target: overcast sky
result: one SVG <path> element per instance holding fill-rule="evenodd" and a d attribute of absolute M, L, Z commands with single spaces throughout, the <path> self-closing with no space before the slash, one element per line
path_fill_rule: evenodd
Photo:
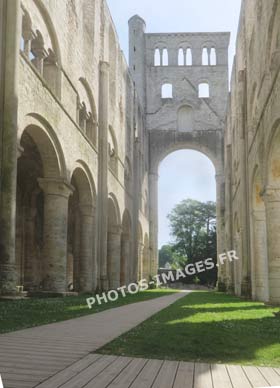
<path fill-rule="evenodd" d="M 227 31 L 231 32 L 231 42 L 229 50 L 229 62 L 231 68 L 235 50 L 235 44 L 241 0 L 174 0 L 170 1 L 164 0 L 107 0 L 118 34 L 121 47 L 128 59 L 128 19 L 136 13 L 146 21 L 147 32 L 214 32 Z M 185 198 L 192 198 L 202 201 L 215 200 L 215 170 L 209 159 L 200 153 L 190 150 L 174 152 L 164 159 L 160 166 L 159 193 L 159 247 L 171 241 L 167 215 L 175 205 Z"/>

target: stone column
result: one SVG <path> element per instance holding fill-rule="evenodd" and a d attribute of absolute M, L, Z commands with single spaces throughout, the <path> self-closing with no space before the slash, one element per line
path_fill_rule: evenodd
<path fill-rule="evenodd" d="M 98 261 L 100 274 L 99 287 L 104 290 L 108 290 L 107 265 L 107 242 L 108 206 L 108 182 L 107 184 L 108 176 L 108 131 L 109 123 L 108 114 L 109 92 L 109 64 L 105 62 L 100 62 L 99 85 L 99 115 L 98 138 L 98 149 L 99 153 L 98 166 L 98 201 L 97 214 L 98 236 Z"/>
<path fill-rule="evenodd" d="M 275 187 L 268 186 L 265 190 L 264 194 L 266 210 L 267 230 L 268 261 L 269 273 L 269 290 L 270 302 L 280 304 L 280 235 L 280 189 Z"/>
<path fill-rule="evenodd" d="M 201 66 L 202 64 L 202 48 L 198 47 L 193 47 L 192 50 L 192 62 L 194 66 Z"/>
<path fill-rule="evenodd" d="M 217 236 L 217 255 L 221 254 L 225 252 L 225 230 L 224 209 L 224 198 L 225 200 L 224 192 L 225 188 L 224 183 L 224 176 L 221 174 L 217 174 L 216 177 L 216 213 L 217 218 L 216 222 Z M 219 266 L 218 271 L 218 284 L 219 290 L 224 291 L 226 288 L 226 273 L 227 271 L 226 264 L 224 264 Z"/>
<path fill-rule="evenodd" d="M 243 246 L 242 241 L 243 241 L 241 237 L 242 235 L 242 229 L 240 229 L 240 231 L 236 233 L 235 237 L 234 238 L 234 248 L 236 251 L 239 258 L 239 260 L 234 262 L 233 261 L 234 269 L 234 280 L 235 278 L 234 286 L 234 290 L 236 295 L 241 296 L 242 290 L 242 256 Z"/>
<path fill-rule="evenodd" d="M 17 133 L 18 91 L 18 70 L 20 43 L 21 25 L 21 12 L 19 0 L 2 0 L 0 6 L 0 31 L 1 35 L 0 50 L 0 152 L 1 156 L 0 161 L 0 294 L 11 294 L 16 293 L 16 271 L 15 248 L 16 208 L 17 151 Z"/>
<path fill-rule="evenodd" d="M 36 229 L 35 221 L 37 209 L 33 207 L 29 208 L 30 207 L 24 207 L 23 211 L 24 217 L 24 253 L 23 257 L 24 263 L 23 262 L 24 268 L 23 274 L 24 282 L 24 287 L 29 290 L 39 283 L 37 278 L 35 276 L 38 272 L 36 270 L 38 260 L 35 249 L 35 227 Z"/>
<path fill-rule="evenodd" d="M 120 285 L 120 266 L 121 244 L 121 227 L 115 227 L 108 231 L 108 238 L 107 255 L 108 265 L 109 289 L 117 289 Z"/>
<path fill-rule="evenodd" d="M 130 236 L 127 234 L 123 234 L 121 240 L 121 276 L 120 276 L 122 285 L 127 285 L 130 279 L 129 278 L 129 263 L 131 252 L 131 245 Z"/>
<path fill-rule="evenodd" d="M 138 268 L 137 279 L 140 280 L 143 278 L 143 262 L 144 244 L 141 242 L 139 242 L 138 245 Z"/>
<path fill-rule="evenodd" d="M 157 275 L 158 269 L 158 174 L 155 172 L 150 172 L 149 176 L 150 198 L 150 207 L 149 211 L 150 217 L 150 238 L 151 256 L 150 261 L 151 259 L 151 276 Z"/>
<path fill-rule="evenodd" d="M 171 48 L 168 50 L 168 54 L 169 66 L 178 66 L 178 51 L 180 51 L 176 48 Z"/>
<path fill-rule="evenodd" d="M 93 261 L 94 257 L 93 246 L 94 215 L 94 206 L 82 205 L 80 207 L 80 217 L 81 223 L 80 238 L 79 275 L 79 288 L 81 292 L 91 292 L 93 289 Z"/>
<path fill-rule="evenodd" d="M 269 299 L 268 271 L 267 244 L 266 222 L 265 217 L 265 210 L 253 210 L 252 213 L 252 219 L 253 223 L 252 227 L 253 231 L 252 246 L 252 257 L 253 263 L 251 264 L 253 276 L 252 283 L 252 290 L 253 298 L 259 300 L 267 302 Z"/>
<path fill-rule="evenodd" d="M 39 184 L 44 193 L 44 231 L 43 254 L 44 267 L 43 268 L 43 288 L 45 291 L 60 292 L 65 292 L 67 289 L 66 275 L 67 267 L 67 236 L 68 214 L 68 200 L 73 191 L 73 187 L 61 179 L 38 179 Z"/>

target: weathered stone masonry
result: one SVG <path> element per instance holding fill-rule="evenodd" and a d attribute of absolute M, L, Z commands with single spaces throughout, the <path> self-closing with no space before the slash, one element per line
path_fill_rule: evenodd
<path fill-rule="evenodd" d="M 1 204 L 0 277 L 2 294 L 16 292 L 16 286 L 23 285 L 25 290 L 62 292 L 71 291 L 91 291 L 97 288 L 114 288 L 140 277 L 138 267 L 143 268 L 142 261 L 150 264 L 149 233 L 149 213 L 144 205 L 148 200 L 148 168 L 147 135 L 144 123 L 145 119 L 127 66 L 118 44 L 115 30 L 106 2 L 102 0 L 69 1 L 35 0 L 11 1 L 1 0 L 1 148 Z M 139 243 L 149 246 L 139 254 Z M 151 275 L 150 265 L 144 265 L 149 268 L 147 275 Z M 134 232 L 141 228 L 141 236 Z"/>
<path fill-rule="evenodd" d="M 222 280 L 227 288 L 239 295 L 251 296 L 256 299 L 280 304 L 280 216 L 280 113 L 279 109 L 280 95 L 280 4 L 278 0 L 261 1 L 245 0 L 242 4 L 236 48 L 236 55 L 233 69 L 225 130 L 225 161 L 226 195 L 225 210 L 226 247 L 234 246 L 242 260 L 233 267 L 229 266 Z"/>
<path fill-rule="evenodd" d="M 275 303 L 280 303 L 280 118 L 279 114 L 280 24 L 280 0 L 243 0 L 230 90 L 228 94 L 228 33 L 146 33 L 145 21 L 136 15 L 129 20 L 129 69 L 121 52 L 108 8 L 104 0 L 61 1 L 45 0 L 0 0 L 0 26 L 1 30 L 0 65 L 1 78 L 0 101 L 1 198 L 0 207 L 0 285 L 2 294 L 15 293 L 17 285 L 23 285 L 25 290 L 61 292 L 115 288 L 130 281 L 157 273 L 157 233 L 158 167 L 163 158 L 177 149 L 195 149 L 209 157 L 216 169 L 218 253 L 236 248 L 240 260 L 233 265 L 228 263 L 219 269 L 219 287 L 237 294 Z"/>

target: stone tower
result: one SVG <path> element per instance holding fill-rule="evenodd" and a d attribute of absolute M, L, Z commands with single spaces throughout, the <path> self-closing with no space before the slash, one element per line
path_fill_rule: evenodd
<path fill-rule="evenodd" d="M 146 129 L 149 135 L 150 165 L 150 237 L 154 266 L 157 262 L 157 198 L 158 168 L 159 164 L 169 153 L 179 149 L 194 149 L 200 151 L 210 158 L 216 168 L 217 194 L 217 212 L 218 252 L 222 252 L 224 248 L 224 191 L 223 156 L 224 129 L 228 94 L 228 57 L 229 33 L 145 33 L 145 23 L 143 19 L 136 15 L 129 20 L 129 65 L 137 92 L 141 98 L 141 103 L 145 109 Z M 223 276 L 220 272 L 220 284 L 224 282 Z"/>

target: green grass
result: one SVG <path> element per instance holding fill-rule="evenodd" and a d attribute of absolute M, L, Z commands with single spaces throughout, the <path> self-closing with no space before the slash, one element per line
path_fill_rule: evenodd
<path fill-rule="evenodd" d="M 194 292 L 158 313 L 132 330 L 116 339 L 99 350 L 100 353 L 162 359 L 222 363 L 280 366 L 280 319 L 272 314 L 280 309 L 269 307 L 259 302 L 245 301 L 238 298 L 221 293 L 213 292 Z"/>
<path fill-rule="evenodd" d="M 10 301 L 4 300 L 0 300 L 0 333 L 3 333 L 17 330 L 65 320 L 95 313 L 109 309 L 132 303 L 149 300 L 155 298 L 168 295 L 177 291 L 169 289 L 156 289 L 154 290 L 149 290 L 133 295 L 128 294 L 125 298 L 120 296 L 116 302 L 103 303 L 100 305 L 94 305 L 92 309 L 89 309 L 86 303 L 87 295 L 59 298 L 36 298 Z"/>

